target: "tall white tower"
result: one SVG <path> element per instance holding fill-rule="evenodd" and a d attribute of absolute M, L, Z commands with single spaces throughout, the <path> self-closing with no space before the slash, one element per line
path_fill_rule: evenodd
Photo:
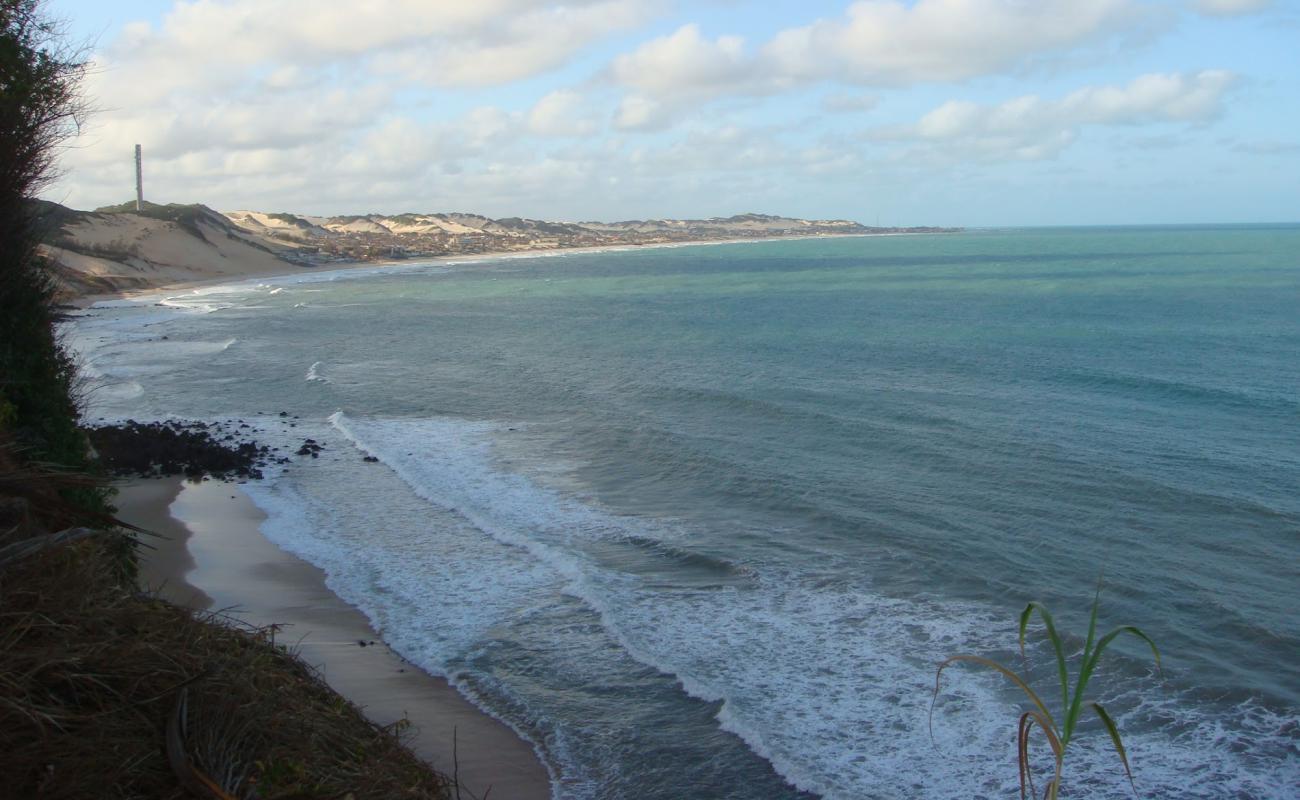
<path fill-rule="evenodd" d="M 136 185 L 137 194 L 136 201 L 136 211 L 139 212 L 143 210 L 143 191 L 142 168 L 142 149 L 140 144 L 135 144 L 135 151 Z"/>

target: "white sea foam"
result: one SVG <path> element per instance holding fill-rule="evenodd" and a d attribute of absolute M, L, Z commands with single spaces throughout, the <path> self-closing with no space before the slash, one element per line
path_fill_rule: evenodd
<path fill-rule="evenodd" d="M 175 308 L 196 313 L 209 314 L 233 307 L 234 303 L 223 302 L 207 299 L 200 295 L 186 296 L 166 297 L 158 301 L 159 305 Z"/>
<path fill-rule="evenodd" d="M 1012 731 L 1017 710 L 993 678 L 955 671 L 946 681 L 931 742 L 926 721 L 935 664 L 948 653 L 970 650 L 986 652 L 1014 641 L 1003 615 L 982 607 L 934 600 L 886 598 L 873 593 L 865 580 L 830 583 L 771 565 L 759 566 L 757 585 L 707 590 L 665 589 L 598 566 L 583 544 L 645 533 L 636 523 L 570 500 L 496 467 L 490 449 L 495 425 L 451 420 L 359 420 L 337 413 L 330 423 L 359 447 L 382 458 L 420 496 L 467 519 L 478 530 L 528 554 L 599 614 L 607 630 L 634 658 L 675 676 L 692 696 L 722 703 L 719 724 L 740 736 L 796 786 L 830 797 L 897 796 L 1006 796 L 1017 792 Z M 1297 774 L 1296 766 L 1213 747 L 1213 734 L 1174 737 L 1141 724 L 1150 712 L 1128 714 L 1130 750 L 1142 765 L 1142 787 L 1159 795 L 1215 797 L 1229 782 L 1261 797 Z M 1113 756 L 1100 742 L 1081 743 L 1072 751 L 1072 781 L 1097 797 L 1124 797 L 1128 789 L 1114 774 Z M 1158 687 L 1148 687 L 1160 712 L 1210 724 L 1186 697 L 1162 696 Z M 1266 739 L 1282 722 L 1264 715 L 1254 728 Z M 420 582 L 419 566 L 394 564 L 411 582 Z M 418 647 L 421 634 L 394 634 L 409 647 Z M 1186 793 L 1189 776 L 1204 789 Z"/>
<path fill-rule="evenodd" d="M 331 590 L 366 614 L 372 624 L 398 653 L 432 674 L 445 676 L 483 710 L 500 715 L 499 698 L 487 695 L 482 679 L 467 683 L 464 662 L 498 627 L 557 594 L 563 582 L 558 574 L 523 551 L 486 536 L 455 510 L 431 506 L 390 470 L 378 465 L 357 467 L 357 457 L 346 445 L 335 446 L 330 428 L 303 419 L 293 434 L 331 441 L 322 459 L 314 460 L 300 480 L 291 473 L 245 486 L 248 495 L 268 514 L 262 530 L 276 544 L 325 570 Z M 531 734 L 508 717 L 503 720 L 527 740 Z"/>
<path fill-rule="evenodd" d="M 929 610 L 864 595 L 799 589 L 774 576 L 757 589 L 671 592 L 644 590 L 623 575 L 601 572 L 583 552 L 581 542 L 627 535 L 630 522 L 561 498 L 517 476 L 494 470 L 488 437 L 496 426 L 447 420 L 355 420 L 336 413 L 330 421 L 360 447 L 379 456 L 425 498 L 468 517 L 478 529 L 530 553 L 565 580 L 565 590 L 584 599 L 601 616 L 612 635 L 637 659 L 677 677 L 688 692 L 703 699 L 724 702 L 719 719 L 798 786 L 825 794 L 887 788 L 915 773 L 913 747 L 931 747 L 923 724 L 929 678 L 927 666 L 961 642 L 969 642 L 990 623 L 988 619 L 943 608 Z M 949 748 L 931 781 L 945 785 L 951 780 L 988 779 L 988 747 L 1001 745 L 999 726 L 1011 712 L 978 682 L 970 682 L 966 695 L 978 694 L 976 724 L 939 737 Z M 909 619 L 908 640 L 920 629 L 933 652 L 921 657 L 912 647 L 898 654 L 898 619 Z M 862 750 L 874 753 L 869 770 L 849 770 Z M 953 767 L 964 755 L 968 771 L 954 775 Z M 883 701 L 872 701 L 882 685 L 892 687 Z M 894 755 L 880 754 L 882 744 Z"/>
<path fill-rule="evenodd" d="M 197 358 L 206 358 L 228 351 L 239 343 L 238 337 L 208 340 L 166 336 L 158 326 L 194 314 L 194 310 L 182 305 L 162 305 L 147 298 L 135 298 L 128 302 L 112 302 L 94 306 L 60 325 L 59 332 L 62 342 L 73 356 L 81 376 L 86 382 L 88 411 L 95 414 L 140 413 L 137 401 L 147 393 L 148 379 L 170 374 L 179 362 Z"/>
<path fill-rule="evenodd" d="M 320 361 L 315 361 L 309 368 L 305 376 L 305 381 L 316 382 L 329 382 L 327 377 L 321 374 L 319 370 L 324 363 Z"/>
<path fill-rule="evenodd" d="M 923 598 L 899 599 L 880 596 L 865 577 L 830 582 L 779 563 L 746 564 L 754 579 L 743 585 L 701 590 L 651 584 L 600 563 L 590 545 L 629 537 L 662 538 L 674 532 L 604 512 L 503 468 L 491 445 L 500 425 L 449 419 L 382 419 L 336 414 L 326 424 L 303 421 L 294 435 L 348 439 L 389 466 L 366 465 L 337 441 L 307 471 L 247 487 L 250 495 L 269 514 L 265 529 L 271 540 L 328 571 L 331 589 L 366 613 L 392 646 L 427 670 L 448 674 L 473 699 L 492 708 L 490 691 L 510 692 L 484 678 L 470 687 L 468 658 L 491 642 L 501 627 L 567 592 L 598 613 L 605 629 L 631 656 L 677 678 L 690 695 L 721 703 L 718 720 L 795 784 L 833 798 L 1016 796 L 1013 737 L 1016 709 L 992 678 L 954 669 L 935 717 L 935 747 L 925 725 L 935 661 L 954 651 L 988 652 L 1015 641 L 1002 610 Z M 1120 697 L 1120 719 L 1143 796 L 1285 798 L 1300 781 L 1295 720 L 1248 701 L 1211 714 L 1193 694 L 1142 682 L 1146 700 Z M 237 340 L 161 343 L 148 326 L 190 311 L 131 302 L 74 323 L 100 377 L 112 380 L 110 407 L 131 408 L 151 367 L 234 347 Z M 1067 781 L 1088 797 L 1125 797 L 1128 790 L 1104 734 L 1093 729 L 1072 744 Z M 590 796 L 597 792 L 567 786 L 559 797 Z M 566 746 L 553 745 L 552 757 L 573 758 Z M 545 714 L 545 700 L 533 698 L 532 713 Z"/>

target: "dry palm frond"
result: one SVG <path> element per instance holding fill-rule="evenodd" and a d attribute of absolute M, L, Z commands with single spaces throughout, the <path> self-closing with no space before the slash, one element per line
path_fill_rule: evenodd
<path fill-rule="evenodd" d="M 186 745 L 188 722 L 188 688 L 181 688 L 172 712 L 168 719 L 165 737 L 168 760 L 172 770 L 183 786 L 199 797 L 209 800 L 239 800 L 235 795 L 227 791 L 227 787 L 234 791 L 245 776 L 228 775 L 227 779 L 234 782 L 225 784 L 219 783 L 197 767 L 187 753 Z"/>

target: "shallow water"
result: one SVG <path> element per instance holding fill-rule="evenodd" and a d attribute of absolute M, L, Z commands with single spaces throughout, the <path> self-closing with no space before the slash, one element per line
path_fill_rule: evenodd
<path fill-rule="evenodd" d="M 1015 660 L 1015 615 L 1029 598 L 1047 601 L 1064 627 L 1081 634 L 1097 579 L 1104 572 L 1103 623 L 1138 622 L 1160 643 L 1166 667 L 1160 678 L 1139 646 L 1121 642 L 1092 686 L 1123 728 L 1142 797 L 1286 797 L 1300 781 L 1300 627 L 1292 611 L 1300 583 L 1300 226 L 987 230 L 956 235 L 815 240 L 582 254 L 299 276 L 93 309 L 68 329 L 97 383 L 91 415 L 248 420 L 259 439 L 288 447 L 314 436 L 327 450 L 247 490 L 269 515 L 266 534 L 327 570 L 333 590 L 366 612 L 394 647 L 514 726 L 540 749 L 562 798 L 1015 796 L 1015 696 L 987 675 L 950 670 L 930 735 L 927 718 L 936 661 L 958 651 Z M 1127 783 L 1102 731 L 1088 727 L 1072 747 L 1067 782 L 1079 797 L 1128 797 Z M 1027 669 L 1051 686 L 1044 651 L 1031 648 Z"/>

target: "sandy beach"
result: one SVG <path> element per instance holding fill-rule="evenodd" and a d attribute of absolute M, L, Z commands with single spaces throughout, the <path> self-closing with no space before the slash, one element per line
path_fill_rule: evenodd
<path fill-rule="evenodd" d="M 141 550 L 141 583 L 174 602 L 198 609 L 221 611 L 253 625 L 280 624 L 283 641 L 294 644 L 305 661 L 317 668 L 332 687 L 359 706 L 373 720 L 383 726 L 406 717 L 412 724 L 411 750 L 448 776 L 455 772 L 466 795 L 511 800 L 543 800 L 550 797 L 549 776 L 532 749 L 508 727 L 475 708 L 444 680 L 427 674 L 392 652 L 362 614 L 329 591 L 321 570 L 277 548 L 258 530 L 264 515 L 235 484 L 216 481 L 194 483 L 172 478 L 134 481 L 122 486 L 116 501 L 121 519 L 160 535 L 148 539 L 151 549 Z"/>

